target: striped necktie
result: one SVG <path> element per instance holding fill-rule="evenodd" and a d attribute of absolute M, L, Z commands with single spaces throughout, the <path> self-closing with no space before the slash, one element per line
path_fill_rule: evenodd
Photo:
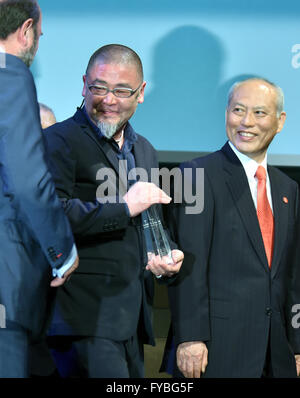
<path fill-rule="evenodd" d="M 257 214 L 262 236 L 269 267 L 271 267 L 273 253 L 274 237 L 274 219 L 270 205 L 267 197 L 266 184 L 266 169 L 262 166 L 258 166 L 255 176 L 258 180 L 257 191 Z"/>

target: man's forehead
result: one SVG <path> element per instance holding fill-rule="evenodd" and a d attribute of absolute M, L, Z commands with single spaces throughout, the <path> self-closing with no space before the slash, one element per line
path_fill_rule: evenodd
<path fill-rule="evenodd" d="M 248 81 L 239 85 L 234 91 L 231 99 L 231 103 L 242 103 L 243 101 L 248 102 L 256 103 L 257 106 L 262 105 L 272 105 L 276 106 L 277 94 L 275 88 L 271 85 L 266 82 L 258 80 L 256 81 Z"/>
<path fill-rule="evenodd" d="M 138 72 L 134 64 L 116 63 L 109 63 L 97 62 L 89 69 L 88 76 L 93 80 L 112 81 L 113 85 L 115 83 L 127 82 L 129 84 L 137 84 L 140 80 Z"/>
<path fill-rule="evenodd" d="M 135 64 L 131 63 L 111 62 L 107 62 L 100 59 L 101 60 L 96 60 L 94 64 L 91 69 L 95 71 L 95 72 L 99 71 L 100 72 L 104 70 L 107 71 L 116 71 L 114 70 L 129 71 L 136 70 Z"/>
<path fill-rule="evenodd" d="M 243 82 L 234 89 L 233 96 L 236 96 L 242 94 L 246 96 L 249 95 L 264 95 L 277 94 L 275 93 L 275 89 L 273 86 L 266 82 L 262 80 L 249 80 L 251 81 L 247 81 Z"/>

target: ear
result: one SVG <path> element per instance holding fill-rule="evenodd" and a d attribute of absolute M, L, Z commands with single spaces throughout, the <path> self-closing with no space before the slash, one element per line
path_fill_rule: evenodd
<path fill-rule="evenodd" d="M 278 128 L 276 132 L 277 133 L 279 133 L 282 129 L 284 125 L 286 118 L 286 112 L 281 112 L 281 113 L 278 119 Z"/>
<path fill-rule="evenodd" d="M 145 80 L 142 84 L 141 88 L 140 88 L 138 97 L 137 98 L 138 103 L 143 103 L 144 101 L 144 92 L 146 84 Z"/>
<path fill-rule="evenodd" d="M 84 84 L 82 92 L 82 96 L 85 97 L 86 95 L 86 75 L 83 75 L 83 82 Z"/>
<path fill-rule="evenodd" d="M 228 109 L 226 106 L 225 113 L 225 126 L 227 123 L 228 113 Z"/>
<path fill-rule="evenodd" d="M 17 38 L 18 36 L 18 40 L 24 49 L 28 49 L 32 44 L 33 36 L 34 38 L 33 27 L 33 20 L 31 17 L 24 22 L 20 28 L 19 27 Z"/>

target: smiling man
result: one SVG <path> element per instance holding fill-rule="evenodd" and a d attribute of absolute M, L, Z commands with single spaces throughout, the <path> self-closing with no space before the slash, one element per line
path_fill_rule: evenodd
<path fill-rule="evenodd" d="M 50 333 L 55 337 L 51 338 L 58 368 L 63 376 L 78 377 L 143 377 L 143 343 L 154 343 L 150 312 L 153 295 L 153 273 L 168 284 L 181 267 L 183 255 L 180 251 L 173 250 L 174 265 L 167 264 L 157 256 L 148 260 L 142 233 L 141 213 L 154 204 L 169 203 L 170 199 L 163 191 L 150 182 L 129 180 L 128 175 L 121 172 L 120 165 L 126 163 L 128 173 L 142 168 L 150 176 L 152 168 L 158 168 L 155 150 L 145 138 L 135 132 L 129 121 L 139 104 L 143 103 L 145 85 L 141 60 L 133 50 L 125 46 L 115 44 L 102 47 L 92 55 L 83 79 L 84 106 L 78 110 L 73 117 L 46 130 L 45 134 L 49 147 L 54 178 L 57 186 L 57 192 L 64 202 L 66 212 L 71 222 L 81 258 L 80 272 L 76 273 L 64 289 L 60 289 L 57 296 L 57 308 Z M 97 198 L 98 188 L 103 182 L 97 177 L 101 171 L 119 176 L 124 193 L 122 194 L 114 179 L 107 178 L 116 195 L 107 201 Z M 66 372 L 64 362 L 71 356 L 73 362 Z"/>
<path fill-rule="evenodd" d="M 286 118 L 286 114 L 283 110 L 283 94 L 281 89 L 263 80 L 252 79 L 247 81 L 238 83 L 234 86 L 229 98 L 228 107 L 226 113 L 226 129 L 228 138 L 236 150 L 259 163 L 263 162 L 265 158 L 267 150 L 275 135 L 280 132 L 283 127 Z"/>
<path fill-rule="evenodd" d="M 297 266 L 294 250 L 298 244 L 297 232 L 298 188 L 297 184 L 277 169 L 267 165 L 267 150 L 275 135 L 281 131 L 286 117 L 283 107 L 283 95 L 281 89 L 268 81 L 260 78 L 253 78 L 235 84 L 230 91 L 226 113 L 226 132 L 229 140 L 219 152 L 183 164 L 181 168 L 204 168 L 205 175 L 204 210 L 200 215 L 186 215 L 184 205 L 173 205 L 170 215 L 174 239 L 185 254 L 185 265 L 175 284 L 169 287 L 175 346 L 177 350 L 177 367 L 174 374 L 188 377 L 296 377 L 300 369 L 299 359 L 300 345 L 299 330 L 292 327 L 292 306 L 300 300 L 299 276 L 295 277 Z"/>

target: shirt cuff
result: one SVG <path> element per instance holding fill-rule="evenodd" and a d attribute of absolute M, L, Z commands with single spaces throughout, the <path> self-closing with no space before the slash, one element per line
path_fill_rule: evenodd
<path fill-rule="evenodd" d="M 70 254 L 66 260 L 63 264 L 59 269 L 55 268 L 53 268 L 52 273 L 53 277 L 57 277 L 62 278 L 64 274 L 73 264 L 76 259 L 77 255 L 77 251 L 76 246 L 74 243 Z"/>

